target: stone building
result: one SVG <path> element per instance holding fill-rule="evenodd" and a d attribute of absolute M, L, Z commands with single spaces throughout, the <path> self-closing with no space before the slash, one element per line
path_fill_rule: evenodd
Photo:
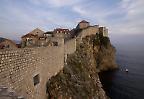
<path fill-rule="evenodd" d="M 45 32 L 38 28 L 37 28 L 32 31 L 27 34 L 30 34 L 37 35 L 38 37 L 42 37 Z"/>
<path fill-rule="evenodd" d="M 77 41 L 78 39 L 80 43 L 82 39 L 83 38 L 87 36 L 92 35 L 99 34 L 99 25 L 90 25 L 90 23 L 84 20 L 83 19 L 80 23 L 79 22 L 77 26 L 74 30 L 75 36 L 77 37 Z"/>
<path fill-rule="evenodd" d="M 22 47 L 33 47 L 38 45 L 38 42 L 39 38 L 43 37 L 44 33 L 45 32 L 37 28 L 27 34 L 21 37 L 22 41 Z"/>
<path fill-rule="evenodd" d="M 45 32 L 37 28 L 27 34 L 23 36 L 22 37 L 22 47 L 33 47 L 48 46 L 52 46 L 53 44 L 52 38 L 64 38 L 65 42 L 66 41 L 71 38 L 79 36 L 78 37 L 80 41 L 83 37 L 90 35 L 100 34 L 101 35 L 105 37 L 108 37 L 108 29 L 105 27 L 99 27 L 99 25 L 89 25 L 91 24 L 87 21 L 83 20 L 77 24 L 76 28 L 75 28 L 71 30 L 62 28 L 57 28 L 52 31 Z"/>
<path fill-rule="evenodd" d="M 108 37 L 108 29 L 105 27 L 99 27 L 99 25 L 90 25 L 90 23 L 84 20 L 82 20 L 82 21 L 78 23 L 77 27 L 74 29 L 72 30 L 74 30 L 73 33 L 76 33 L 72 36 L 75 37 L 75 35 L 78 39 L 79 40 L 81 41 L 82 39 L 83 38 L 89 35 L 93 35 L 97 34 L 104 37 Z"/>
<path fill-rule="evenodd" d="M 99 29 L 99 33 L 104 37 L 108 37 L 108 29 L 105 27 L 100 27 Z"/>
<path fill-rule="evenodd" d="M 11 40 L 3 38 L 0 38 L 0 49 L 13 49 L 18 48 L 16 44 Z"/>
<path fill-rule="evenodd" d="M 46 38 L 47 39 L 46 37 L 39 37 L 38 41 L 37 42 L 37 46 L 47 46 Z"/>
<path fill-rule="evenodd" d="M 58 43 L 60 38 L 63 39 L 64 39 L 64 37 L 60 35 L 56 35 L 54 35 L 52 31 L 47 32 L 43 33 L 43 35 L 41 35 L 35 34 L 35 35 L 31 33 L 29 33 L 21 37 L 22 39 L 22 47 L 41 47 L 44 46 L 42 47 L 51 46 L 58 46 L 59 44 Z M 58 33 L 63 34 L 63 32 L 58 32 L 56 33 L 59 34 Z"/>
<path fill-rule="evenodd" d="M 38 35 L 31 34 L 27 34 L 21 37 L 22 41 L 22 47 L 31 47 L 36 46 L 39 38 Z"/>
<path fill-rule="evenodd" d="M 53 35 L 53 31 L 49 31 L 44 33 L 44 37 L 52 37 Z"/>
<path fill-rule="evenodd" d="M 90 23 L 84 20 L 83 20 L 80 22 L 79 23 L 77 26 L 78 29 L 82 29 L 86 28 L 90 26 Z"/>
<path fill-rule="evenodd" d="M 54 36 L 57 37 L 67 38 L 70 34 L 70 30 L 68 29 L 56 28 L 58 29 L 54 29 Z"/>
<path fill-rule="evenodd" d="M 62 44 L 60 43 L 62 39 L 63 41 L 64 39 L 65 38 L 55 37 L 40 37 L 37 44 L 38 47 L 42 47 L 43 45 L 43 47 L 52 46 L 58 46 Z"/>

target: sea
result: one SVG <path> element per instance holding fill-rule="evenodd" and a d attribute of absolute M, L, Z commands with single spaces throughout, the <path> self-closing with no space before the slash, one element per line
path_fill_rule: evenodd
<path fill-rule="evenodd" d="M 119 64 L 119 69 L 111 71 L 103 72 L 98 75 L 100 75 L 100 79 L 102 83 L 103 87 L 103 88 L 108 96 L 112 99 L 144 99 L 144 44 L 140 45 L 130 44 L 114 44 L 117 50 L 116 55 L 116 59 L 118 66 Z M 126 69 L 130 70 L 127 72 L 124 70 Z"/>

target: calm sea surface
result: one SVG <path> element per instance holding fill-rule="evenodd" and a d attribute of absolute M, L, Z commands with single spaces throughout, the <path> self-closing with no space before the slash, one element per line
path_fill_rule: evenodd
<path fill-rule="evenodd" d="M 114 71 L 104 72 L 100 74 L 100 77 L 104 88 L 108 96 L 112 99 L 144 99 L 144 48 L 142 48 L 142 46 L 139 47 L 126 45 L 124 46 L 115 45 L 115 46 L 117 50 L 117 62 L 119 66 L 119 69 Z M 127 74 L 125 71 L 126 67 L 129 71 Z"/>

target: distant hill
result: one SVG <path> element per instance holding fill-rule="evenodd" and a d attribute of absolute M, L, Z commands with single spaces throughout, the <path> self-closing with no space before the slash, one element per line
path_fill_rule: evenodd
<path fill-rule="evenodd" d="M 12 40 L 14 43 L 19 44 L 22 42 L 18 40 Z M 4 41 L 6 38 L 0 37 L 0 42 Z"/>

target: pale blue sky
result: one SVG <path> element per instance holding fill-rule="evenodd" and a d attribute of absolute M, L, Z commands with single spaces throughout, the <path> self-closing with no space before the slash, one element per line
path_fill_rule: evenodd
<path fill-rule="evenodd" d="M 110 36 L 114 37 L 120 35 L 138 35 L 138 34 L 142 35 L 144 30 L 144 0 L 0 0 L 0 36 L 2 37 L 6 37 L 11 39 L 15 39 L 19 38 L 20 40 L 21 35 L 23 35 L 32 30 L 38 27 L 43 30 L 47 31 L 59 27 L 72 29 L 76 26 L 78 22 L 84 19 L 91 22 L 91 24 L 98 24 L 102 26 L 106 26 L 109 28 L 109 32 Z"/>

